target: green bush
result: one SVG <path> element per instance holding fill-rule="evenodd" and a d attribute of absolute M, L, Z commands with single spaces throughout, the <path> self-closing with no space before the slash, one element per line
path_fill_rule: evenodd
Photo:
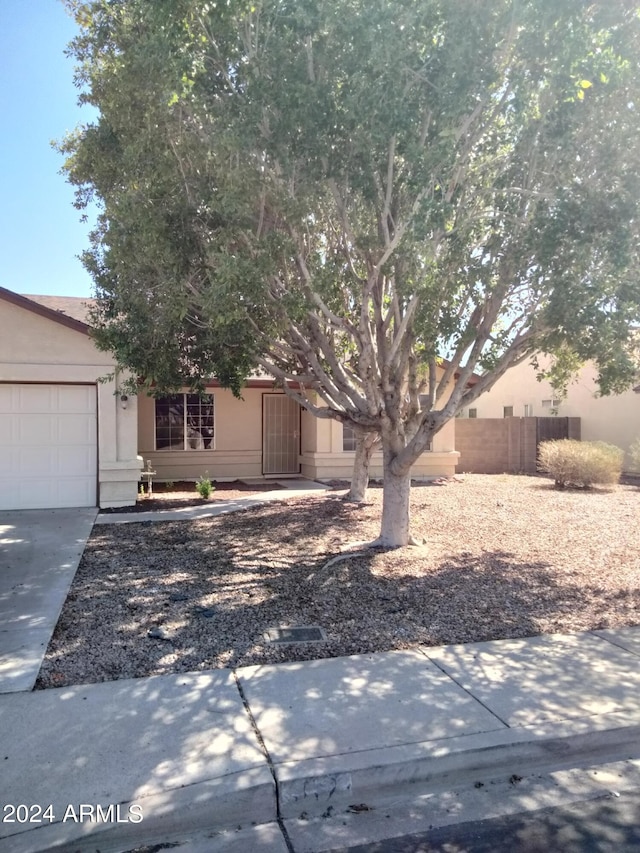
<path fill-rule="evenodd" d="M 597 484 L 604 485 L 618 482 L 622 469 L 624 453 L 620 448 L 601 442 L 583 442 L 565 439 L 540 443 L 538 465 L 540 470 L 548 473 L 554 478 L 556 487 L 574 486 L 586 488 Z"/>
<path fill-rule="evenodd" d="M 207 475 L 198 478 L 194 487 L 202 499 L 208 499 L 215 488 Z"/>
<path fill-rule="evenodd" d="M 640 471 L 640 437 L 630 446 L 629 452 L 631 457 L 633 467 L 635 471 Z"/>

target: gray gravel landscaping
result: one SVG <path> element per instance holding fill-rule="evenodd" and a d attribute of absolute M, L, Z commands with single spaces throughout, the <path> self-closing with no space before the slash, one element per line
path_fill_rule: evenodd
<path fill-rule="evenodd" d="M 165 673 L 306 659 L 406 648 L 418 644 L 435 645 L 640 624 L 640 488 L 630 484 L 592 491 L 557 491 L 542 477 L 469 475 L 443 484 L 414 487 L 412 497 L 412 531 L 427 544 L 396 551 L 374 551 L 335 562 L 331 560 L 347 543 L 375 538 L 379 526 L 381 489 L 370 488 L 365 506 L 346 504 L 337 491 L 270 504 L 221 517 L 187 521 L 95 526 L 45 658 L 36 687 L 43 688 Z M 265 634 L 274 627 L 319 625 L 326 634 L 326 642 L 284 645 L 269 642 Z"/>

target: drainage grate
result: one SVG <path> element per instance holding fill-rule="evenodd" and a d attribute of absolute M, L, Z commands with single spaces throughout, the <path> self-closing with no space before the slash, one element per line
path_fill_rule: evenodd
<path fill-rule="evenodd" d="M 273 628 L 268 630 L 265 635 L 268 642 L 282 644 L 308 643 L 325 642 L 327 638 L 323 629 L 318 626 L 302 626 L 296 627 Z"/>

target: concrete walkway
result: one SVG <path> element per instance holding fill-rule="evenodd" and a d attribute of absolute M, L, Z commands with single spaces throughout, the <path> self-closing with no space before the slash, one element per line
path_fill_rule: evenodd
<path fill-rule="evenodd" d="M 273 502 L 302 497 L 328 490 L 330 487 L 315 481 L 296 478 L 274 482 L 280 487 L 269 492 L 263 492 L 230 500 L 215 499 L 208 504 L 174 510 L 163 510 L 154 512 L 118 513 L 99 514 L 95 524 L 121 524 L 160 521 L 177 521 L 219 516 Z"/>
<path fill-rule="evenodd" d="M 32 689 L 48 645 L 96 517 L 97 509 L 77 509 L 4 511 L 0 513 L 0 693 Z"/>

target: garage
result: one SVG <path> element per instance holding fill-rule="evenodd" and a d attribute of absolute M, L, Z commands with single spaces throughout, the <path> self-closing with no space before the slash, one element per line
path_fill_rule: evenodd
<path fill-rule="evenodd" d="M 97 501 L 97 413 L 95 385 L 27 383 L 21 384 L 0 384 L 0 509 L 27 509 L 95 506 Z"/>

